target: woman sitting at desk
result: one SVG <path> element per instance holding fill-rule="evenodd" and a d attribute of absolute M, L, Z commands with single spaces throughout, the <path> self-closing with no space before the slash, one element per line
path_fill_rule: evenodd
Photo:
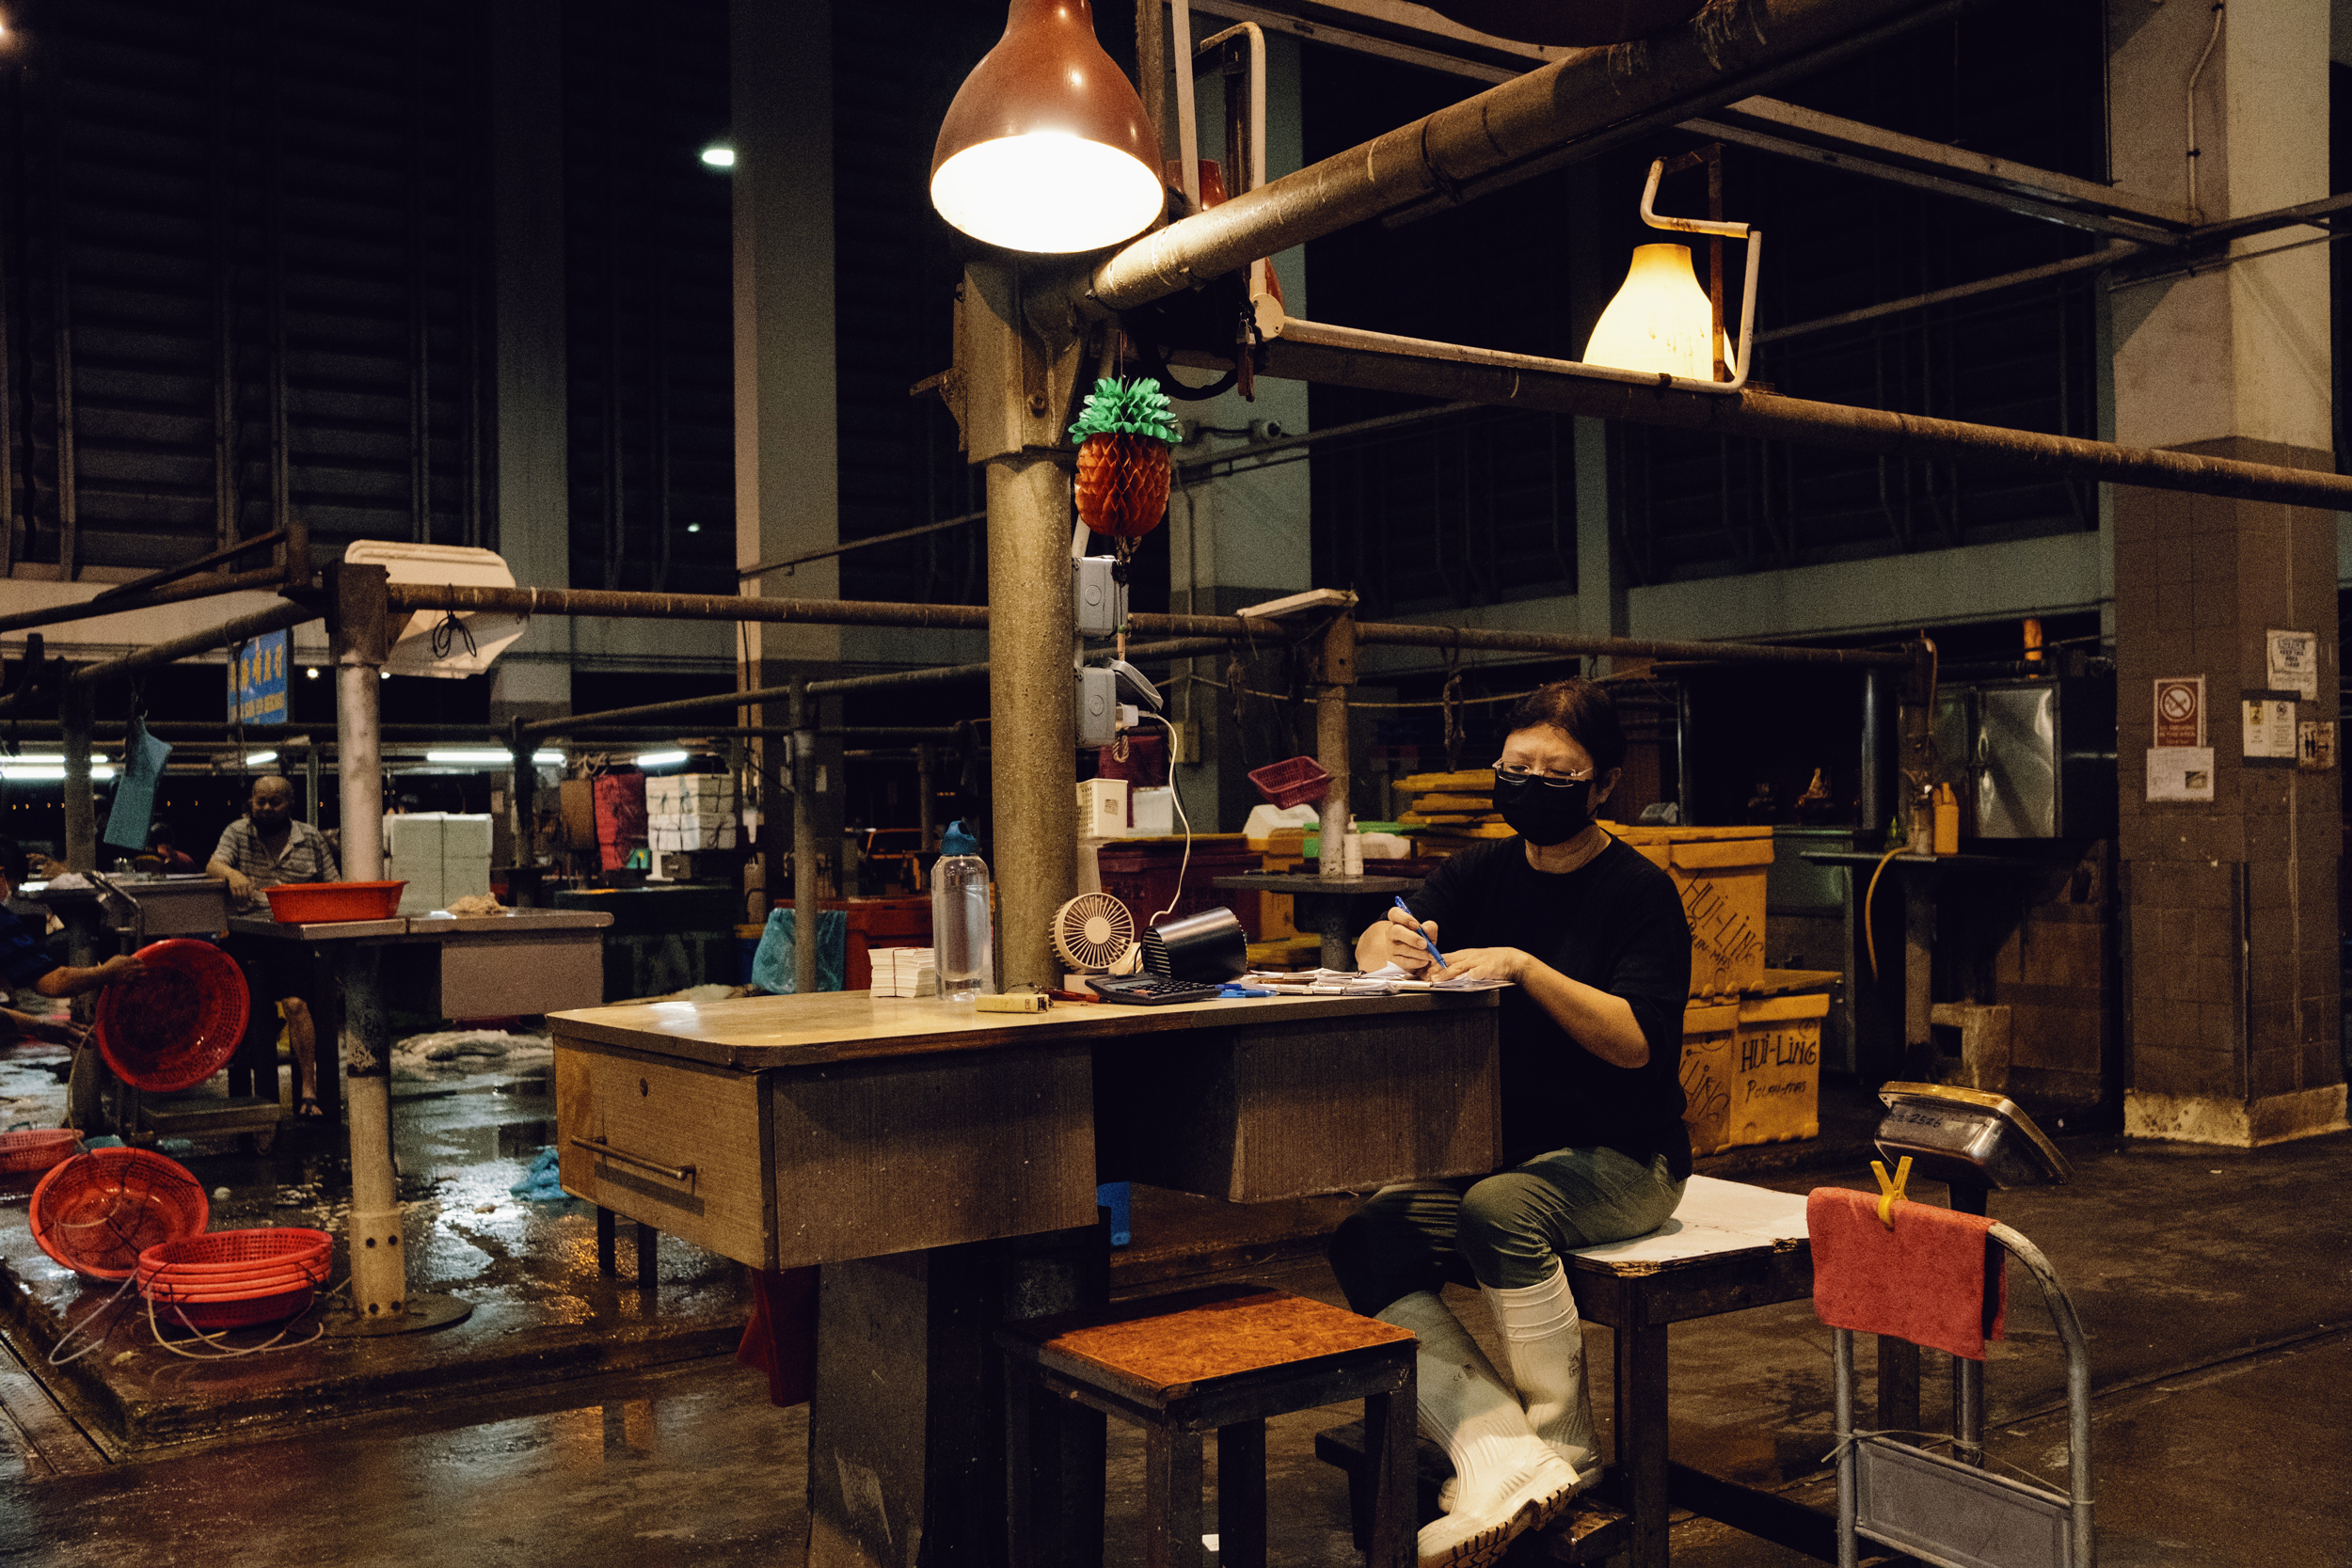
<path fill-rule="evenodd" d="M 1383 1188 L 1338 1227 L 1329 1259 L 1353 1309 L 1409 1329 L 1420 1338 L 1418 1402 L 1422 1432 L 1445 1447 L 1455 1467 L 1443 1516 L 1420 1532 L 1422 1565 L 1490 1563 L 1516 1535 L 1556 1517 L 1599 1473 L 1583 1370 L 1581 1329 L 1562 1255 L 1654 1230 L 1675 1212 L 1691 1168 L 1679 1073 L 1681 1022 L 1690 972 L 1690 931 L 1672 879 L 1593 821 L 1619 779 L 1626 742 L 1604 689 L 1577 678 L 1542 687 L 1513 708 L 1496 773 L 1495 805 L 1518 836 L 1474 846 L 1443 862 L 1410 903 L 1359 937 L 1359 965 L 1424 971 L 1441 950 L 1438 977 L 1512 980 L 1500 999 L 1502 1132 L 1506 1169 L 1484 1179 Z M 1438 1296 L 1446 1281 L 1481 1288 L 1501 1330 L 1511 1376 L 1506 1384 Z"/>

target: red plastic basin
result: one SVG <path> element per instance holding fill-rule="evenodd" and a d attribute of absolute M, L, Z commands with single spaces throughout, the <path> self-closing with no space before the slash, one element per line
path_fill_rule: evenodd
<path fill-rule="evenodd" d="M 282 884 L 265 889 L 275 922 L 285 924 L 325 923 L 394 918 L 405 880 Z"/>

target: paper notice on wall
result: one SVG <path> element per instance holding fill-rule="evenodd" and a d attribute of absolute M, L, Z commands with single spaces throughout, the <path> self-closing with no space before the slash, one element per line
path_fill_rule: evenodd
<path fill-rule="evenodd" d="M 2269 687 L 2280 692 L 2292 692 L 2305 700 L 2315 700 L 2318 695 L 2318 641 L 2315 632 L 2273 629 L 2266 630 L 2267 677 Z"/>
<path fill-rule="evenodd" d="M 2213 752 L 2210 747 L 2157 747 L 2147 751 L 2146 799 L 2151 801 L 2210 801 L 2215 799 Z"/>
<path fill-rule="evenodd" d="M 2243 728 L 2243 754 L 2247 763 L 2256 765 L 2293 766 L 2297 755 L 2298 740 L 2295 694 L 2280 690 L 2242 692 Z"/>
<path fill-rule="evenodd" d="M 2153 682 L 2154 745 L 2160 749 L 2195 748 L 2207 746 L 2203 675 L 2191 676 L 2156 678 Z"/>
<path fill-rule="evenodd" d="M 2334 721 L 2307 721 L 2299 722 L 2297 765 L 2300 769 L 2310 771 L 2329 771 L 2336 766 L 2337 724 Z"/>

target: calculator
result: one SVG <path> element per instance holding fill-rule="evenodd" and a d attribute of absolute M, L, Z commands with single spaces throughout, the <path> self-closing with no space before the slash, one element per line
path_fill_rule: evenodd
<path fill-rule="evenodd" d="M 1152 1006 L 1190 1003 L 1216 999 L 1224 990 L 1220 984 L 1180 981 L 1144 973 L 1134 976 L 1089 977 L 1088 984 L 1104 1002 L 1138 1006 Z"/>

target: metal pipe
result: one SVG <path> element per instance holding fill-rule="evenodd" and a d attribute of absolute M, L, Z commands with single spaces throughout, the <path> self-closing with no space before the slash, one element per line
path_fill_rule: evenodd
<path fill-rule="evenodd" d="M 1319 874 L 1326 881 L 1345 876 L 1345 837 L 1351 817 L 1351 767 L 1346 693 L 1355 677 L 1354 620 L 1344 610 L 1325 627 L 1321 640 L 1316 705 L 1317 761 L 1329 779 L 1320 811 Z M 1346 969 L 1352 963 L 1352 933 L 1339 937 L 1327 929 L 1321 961 L 1326 967 Z"/>
<path fill-rule="evenodd" d="M 510 831 L 513 842 L 513 865 L 529 868 L 536 863 L 534 837 L 536 774 L 532 739 L 523 734 L 523 721 L 517 717 L 510 721 L 509 753 L 511 758 L 509 797 Z"/>
<path fill-rule="evenodd" d="M 306 820 L 312 829 L 318 827 L 321 764 L 321 748 L 316 742 L 307 745 L 304 768 L 306 787 Z"/>
<path fill-rule="evenodd" d="M 983 607 L 891 604 L 883 602 L 758 599 L 727 595 L 688 595 L 568 590 L 392 584 L 386 591 L 387 607 L 394 614 L 440 610 L 613 616 L 618 618 L 700 619 L 986 629 L 990 612 Z M 1845 665 L 1852 667 L 1907 663 L 1907 655 L 1881 651 L 1471 629 L 1402 624 L 1360 623 L 1358 642 L 1528 652 L 1712 659 L 1726 662 Z M 1285 641 L 1280 623 L 1229 616 L 1135 614 L 1128 623 L 1135 633 L 1207 641 L 1217 646 L 1244 641 Z M 823 695 L 987 673 L 991 666 L 976 664 L 811 682 L 811 693 Z M 679 703 L 730 705 L 750 698 L 734 692 L 711 699 L 680 699 Z M 1133 651 L 1153 657 L 1184 657 L 1177 647 L 1148 644 Z M 2227 467 L 2281 473 L 2257 465 L 2233 464 Z M 588 719 L 633 714 L 643 709 L 623 709 Z M 1709 400 L 1729 406 L 1734 399 Z"/>
<path fill-rule="evenodd" d="M 1021 612 L 993 617 L 990 633 L 990 682 L 993 866 L 997 888 L 998 990 L 1059 985 L 1061 973 L 1051 947 L 1051 916 L 1074 890 L 1071 794 L 1074 776 L 1075 733 L 1072 658 L 1076 642 L 1069 550 L 1071 490 L 1065 474 L 1050 457 L 1022 451 L 988 462 L 988 577 L 992 605 L 1021 607 Z"/>
<path fill-rule="evenodd" d="M 1851 1329 L 1833 1329 L 1833 1377 L 1837 1464 L 1837 1568 L 1857 1568 L 1858 1545 L 1853 1527 L 1856 1518 L 1858 1457 L 1853 1450 L 1853 1342 Z"/>
<path fill-rule="evenodd" d="M 1735 395 L 1638 386 L 1564 369 L 1569 362 L 1292 320 L 1265 345 L 1263 375 L 1671 427 L 1716 435 L 1788 441 L 1912 460 L 1991 464 L 2121 483 L 2330 510 L 2352 510 L 2352 477 L 2315 471 L 1783 397 L 1748 388 Z"/>
<path fill-rule="evenodd" d="M 127 656 L 75 671 L 69 683 L 90 686 L 194 655 L 235 644 L 270 632 L 284 629 L 320 617 L 320 610 L 296 602 L 281 602 L 268 609 L 230 620 L 217 627 L 154 643 Z M 0 706 L 5 706 L 9 699 L 0 699 Z"/>
<path fill-rule="evenodd" d="M 620 618 L 878 626 L 902 627 L 980 630 L 989 623 L 985 607 L 725 595 L 656 594 L 627 591 L 538 588 L 499 588 L 405 583 L 388 587 L 387 607 L 394 614 L 436 610 L 489 610 L 526 615 L 572 615 Z"/>
<path fill-rule="evenodd" d="M 816 561 L 832 558 L 857 549 L 934 533 L 985 519 L 985 511 L 966 514 L 920 526 L 881 535 L 852 540 L 775 561 L 739 569 L 739 579 L 746 580 Z"/>
<path fill-rule="evenodd" d="M 1295 245 L 1436 198 L 1455 198 L 1471 182 L 1515 172 L 1662 112 L 1676 121 L 1760 91 L 1760 72 L 1883 24 L 1913 21 L 1923 8 L 1913 0 L 1752 0 L 1737 7 L 1709 7 L 1686 24 L 1624 46 L 1581 50 L 1137 240 L 1096 266 L 1077 286 L 1085 306 L 1099 311 L 1132 310 Z"/>
<path fill-rule="evenodd" d="M 2045 1255 L 2029 1240 L 2005 1224 L 1995 1222 L 1986 1233 L 2018 1259 L 2036 1278 L 2066 1353 L 2070 1434 L 2069 1467 L 2073 1562 L 2078 1568 L 2091 1568 L 2094 1563 L 2093 1498 L 2091 1480 L 2091 1429 L 2089 1343 L 2074 1306 Z"/>
<path fill-rule="evenodd" d="M 1759 346 L 1941 304 L 2080 272 L 2104 268 L 2146 252 L 2146 247 L 2123 242 L 2080 256 L 1885 302 L 1755 334 L 1755 341 Z"/>
<path fill-rule="evenodd" d="M 929 744 L 917 744 L 914 748 L 916 781 L 919 847 L 927 852 L 935 847 L 935 807 L 932 749 Z"/>
<path fill-rule="evenodd" d="M 129 614 L 165 605 L 188 602 L 241 592 L 277 589 L 284 584 L 284 575 L 279 568 L 272 567 L 235 574 L 213 575 L 174 584 L 142 594 L 133 602 L 93 600 L 0 616 L 0 634 L 115 615 Z"/>
<path fill-rule="evenodd" d="M 338 768 L 340 790 L 342 847 L 341 865 L 347 880 L 382 880 L 382 842 L 383 778 L 380 728 L 380 678 L 377 666 L 346 653 L 346 662 L 338 664 Z"/>
<path fill-rule="evenodd" d="M 63 796 L 66 863 L 69 870 L 87 873 L 96 868 L 95 804 L 91 787 L 91 744 L 92 693 L 90 686 L 69 680 L 62 692 L 60 707 L 65 756 Z"/>
<path fill-rule="evenodd" d="M 806 682 L 797 682 L 788 689 L 789 716 L 795 733 L 791 745 L 795 992 L 805 997 L 818 989 L 818 960 L 821 899 L 818 884 L 813 714 Z"/>
<path fill-rule="evenodd" d="M 85 604 L 94 606 L 144 595 L 146 591 L 185 578 L 209 567 L 223 564 L 257 548 L 273 546 L 288 538 L 287 530 L 277 530 L 205 553 L 166 568 L 102 590 Z M 274 567 L 270 576 L 278 576 Z"/>
<path fill-rule="evenodd" d="M 384 1048 L 390 1035 L 381 983 L 381 948 L 366 941 L 334 943 L 342 988 L 343 1021 L 341 1040 L 346 1074 L 344 1089 L 349 1126 L 353 1197 L 347 1226 L 353 1310 L 359 1320 L 380 1322 L 404 1317 L 407 1307 L 395 1167 L 391 1152 L 389 1065 Z"/>
<path fill-rule="evenodd" d="M 1884 668 L 1872 668 L 1864 672 L 1863 716 L 1861 732 L 1858 830 L 1870 845 L 1893 821 L 1896 799 L 1896 761 L 1893 713 L 1896 677 Z"/>

